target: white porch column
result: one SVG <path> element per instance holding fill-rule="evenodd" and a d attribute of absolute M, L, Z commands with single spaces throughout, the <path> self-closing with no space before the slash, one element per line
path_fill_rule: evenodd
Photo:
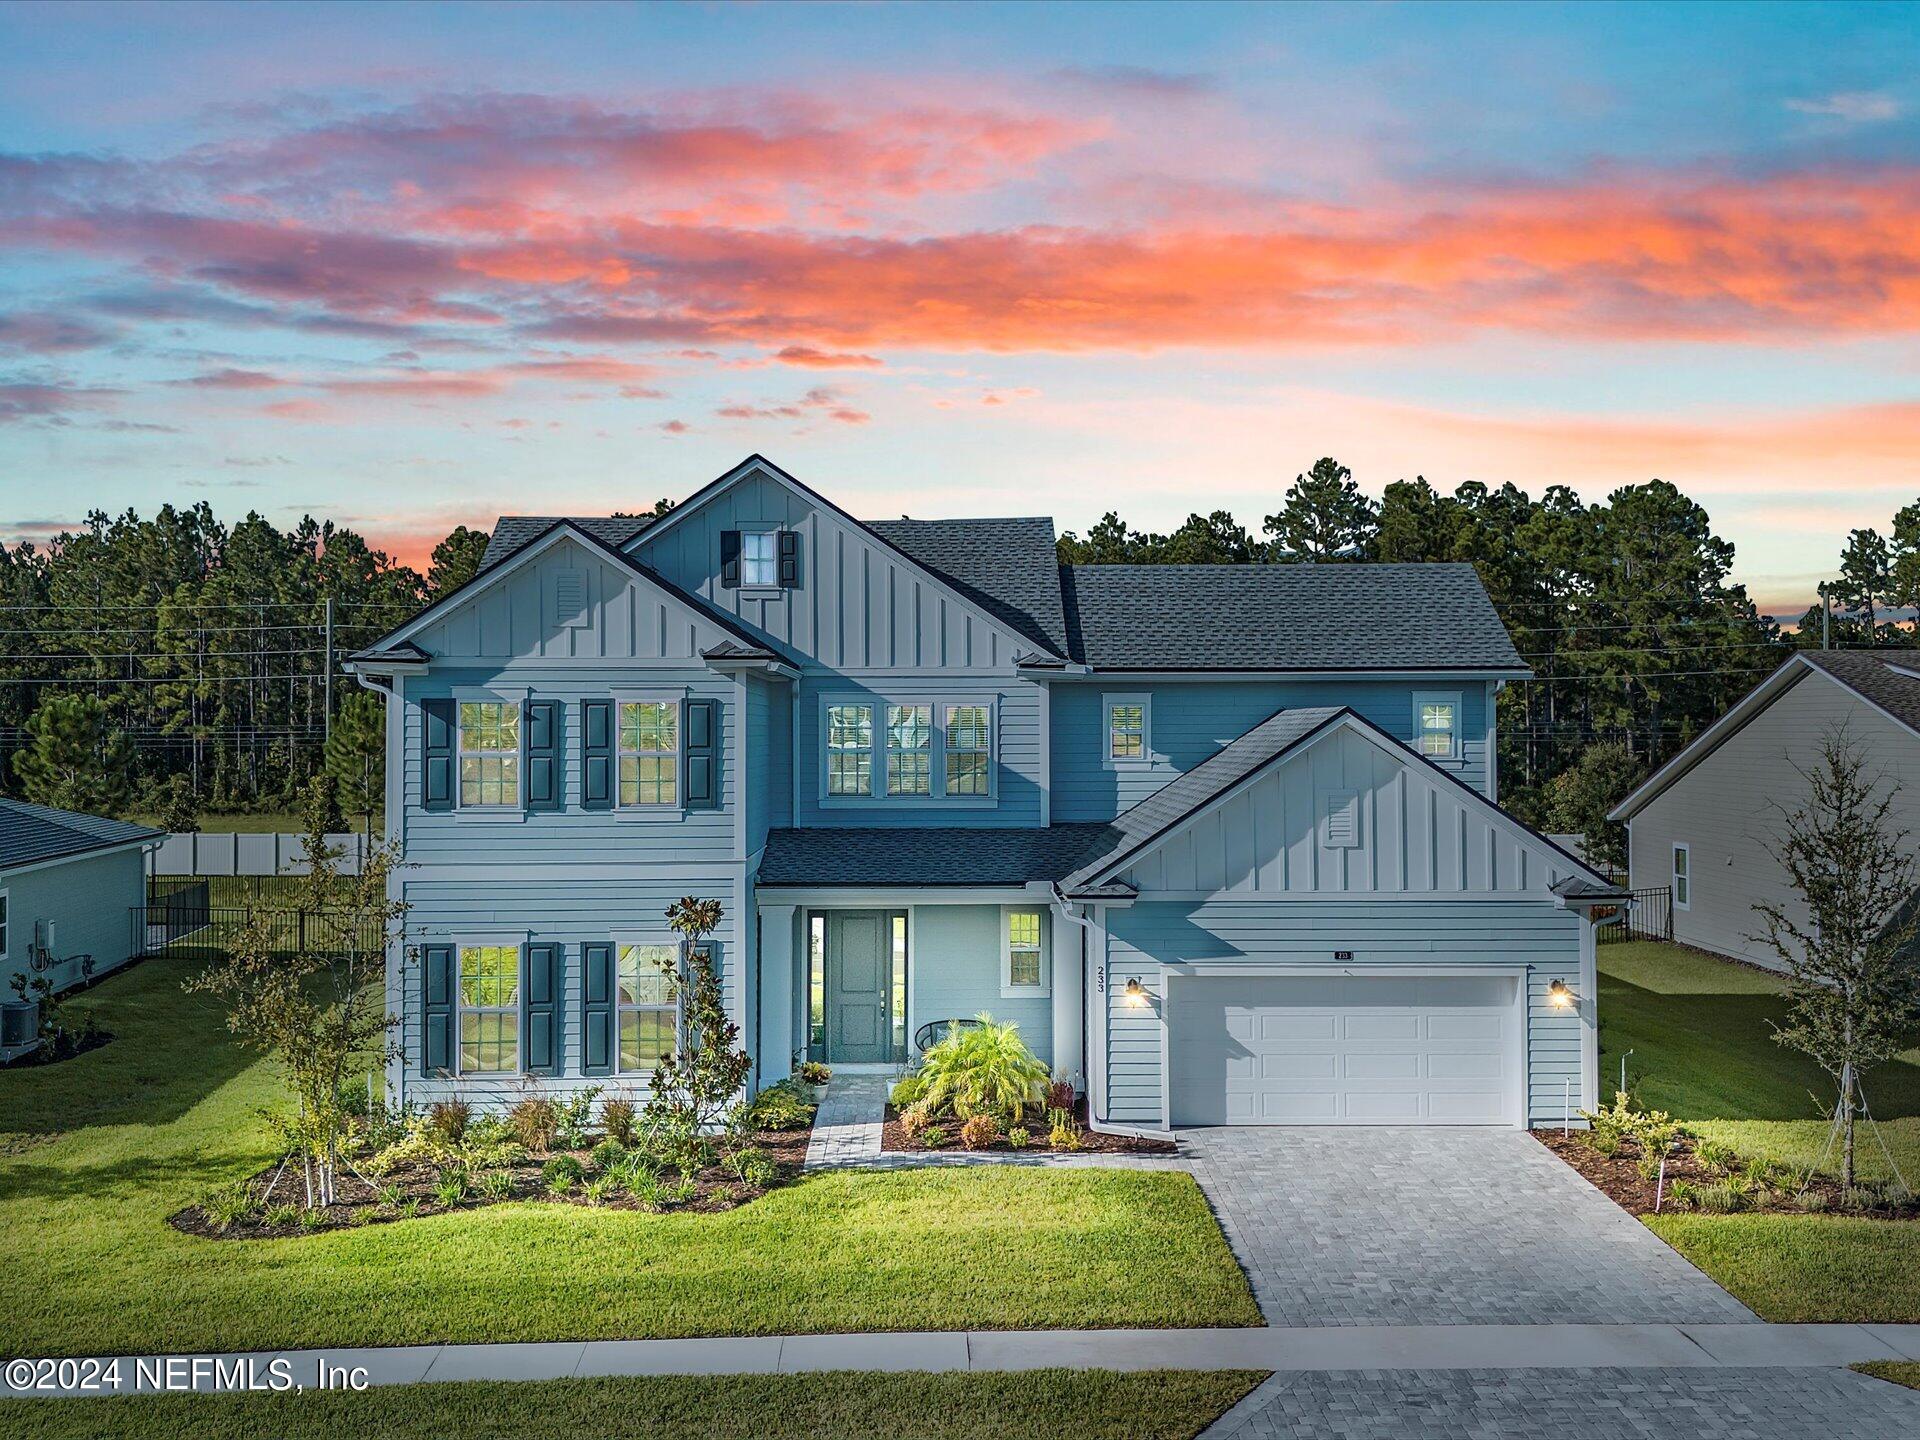
<path fill-rule="evenodd" d="M 1053 1072 L 1057 1078 L 1072 1079 L 1084 1090 L 1084 990 L 1083 926 L 1067 918 L 1057 904 L 1051 910 L 1052 998 L 1052 1036 Z"/>
<path fill-rule="evenodd" d="M 794 905 L 761 905 L 760 910 L 760 1009 L 756 1061 L 760 1083 L 763 1087 L 788 1077 L 792 1072 L 795 978 L 793 943 Z"/>

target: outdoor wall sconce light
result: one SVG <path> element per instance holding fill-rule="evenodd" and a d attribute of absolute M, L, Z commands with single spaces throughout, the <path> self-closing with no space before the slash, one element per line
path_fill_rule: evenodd
<path fill-rule="evenodd" d="M 1550 984 L 1547 991 L 1550 1004 L 1557 1008 L 1564 1008 L 1570 1006 L 1573 1002 L 1574 996 L 1562 979 L 1555 979 Z"/>
<path fill-rule="evenodd" d="M 1141 980 L 1136 976 L 1128 979 L 1123 992 L 1126 1003 L 1133 1006 L 1144 1005 L 1147 1001 L 1147 992 Z"/>

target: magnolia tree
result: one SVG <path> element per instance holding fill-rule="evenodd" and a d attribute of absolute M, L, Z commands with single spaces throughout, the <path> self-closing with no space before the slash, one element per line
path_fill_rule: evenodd
<path fill-rule="evenodd" d="M 669 925 L 681 938 L 674 959 L 662 965 L 681 1001 L 681 1042 L 674 1053 L 660 1059 L 652 1074 L 653 1108 L 658 1118 L 692 1139 L 717 1128 L 744 1088 L 752 1062 L 739 1045 L 739 1028 L 727 1016 L 721 982 L 707 942 L 724 917 L 720 901 L 685 897 L 673 903 L 665 913 Z"/>
<path fill-rule="evenodd" d="M 324 842 L 337 802 L 325 777 L 317 777 L 307 790 L 303 819 L 309 869 L 287 902 L 255 910 L 223 956 L 187 984 L 187 989 L 214 994 L 228 1006 L 228 1027 L 244 1045 L 277 1058 L 293 1098 L 292 1149 L 301 1162 L 309 1208 L 334 1203 L 336 1172 L 354 1124 L 341 1099 L 345 1081 L 365 1065 L 382 1063 L 395 1052 L 392 1032 L 398 1020 L 385 1009 L 385 965 L 389 944 L 400 939 L 406 904 L 388 899 L 387 879 L 397 857 L 389 845 L 369 846 L 358 874 L 343 873 L 340 853 Z"/>
<path fill-rule="evenodd" d="M 1818 760 L 1802 774 L 1807 786 L 1806 802 L 1784 815 L 1774 853 L 1798 899 L 1792 906 L 1767 901 L 1754 906 L 1764 925 L 1758 937 L 1781 957 L 1790 978 L 1787 1023 L 1776 1027 L 1775 1040 L 1806 1053 L 1834 1078 L 1837 1088 L 1835 1121 L 1843 1143 L 1842 1184 L 1855 1183 L 1855 1119 L 1862 1107 L 1861 1077 L 1903 1049 L 1920 1014 L 1920 969 L 1910 948 L 1916 926 L 1910 911 L 1917 873 L 1905 830 L 1895 826 L 1893 815 L 1899 787 L 1868 771 L 1862 751 L 1841 727 L 1823 737 Z"/>

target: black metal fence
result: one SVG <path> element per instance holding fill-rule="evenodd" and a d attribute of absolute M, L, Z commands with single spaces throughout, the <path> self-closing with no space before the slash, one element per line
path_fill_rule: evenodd
<path fill-rule="evenodd" d="M 1633 940 L 1674 940 L 1673 915 L 1670 887 L 1650 887 L 1631 891 L 1631 901 L 1617 910 L 1618 918 L 1600 926 L 1596 936 L 1600 944 Z"/>
<path fill-rule="evenodd" d="M 254 927 L 264 934 L 271 954 L 368 952 L 383 949 L 384 939 L 378 919 L 354 923 L 333 914 L 206 905 L 204 883 L 198 887 L 170 892 L 148 905 L 131 908 L 130 922 L 135 953 L 150 956 L 188 951 L 227 950 L 242 932 Z"/>

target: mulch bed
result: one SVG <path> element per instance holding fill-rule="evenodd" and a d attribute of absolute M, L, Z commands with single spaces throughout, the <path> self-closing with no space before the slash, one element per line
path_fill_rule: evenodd
<path fill-rule="evenodd" d="M 1584 1130 L 1564 1134 L 1558 1129 L 1538 1129 L 1531 1132 L 1536 1139 L 1629 1213 L 1637 1216 L 1655 1213 L 1657 1183 L 1642 1176 L 1630 1144 L 1612 1156 L 1604 1156 L 1587 1144 Z M 1812 1209 L 1795 1201 L 1793 1193 L 1762 1187 L 1749 1194 L 1746 1207 L 1734 1214 L 1837 1214 L 1855 1217 L 1900 1220 L 1920 1220 L 1920 1200 L 1900 1206 L 1845 1207 L 1842 1186 L 1827 1176 L 1817 1176 L 1806 1189 L 1825 1198 L 1825 1209 Z M 1703 1186 L 1726 1180 L 1727 1175 L 1702 1163 L 1684 1140 L 1668 1156 L 1663 1212 L 1730 1213 L 1715 1211 L 1694 1211 L 1673 1202 L 1672 1189 L 1676 1180 Z"/>
<path fill-rule="evenodd" d="M 499 1200 L 471 1192 L 455 1206 L 442 1205 L 435 1197 L 439 1168 L 429 1163 L 402 1163 L 380 1178 L 379 1187 L 396 1187 L 402 1192 L 400 1209 L 383 1205 L 379 1192 L 343 1166 L 336 1175 L 336 1204 L 317 1212 L 323 1220 L 272 1227 L 261 1219 L 260 1212 L 271 1205 L 305 1206 L 305 1188 L 298 1163 L 268 1166 L 249 1179 L 256 1193 L 256 1211 L 247 1219 L 221 1230 L 198 1204 L 167 1217 L 176 1229 L 205 1239 L 230 1240 L 285 1238 L 474 1209 L 509 1202 L 533 1201 L 598 1209 L 652 1212 L 652 1208 L 623 1190 L 594 1204 L 577 1187 L 563 1196 L 550 1195 L 541 1179 L 541 1167 L 558 1154 L 570 1154 L 586 1165 L 589 1151 L 559 1151 L 500 1169 L 513 1176 L 512 1194 Z M 737 1208 L 767 1192 L 747 1186 L 722 1164 L 700 1173 L 694 1197 L 668 1212 L 716 1213 Z M 801 1172 L 810 1131 L 755 1131 L 749 1143 L 766 1154 L 776 1167 L 776 1178 L 770 1190 L 792 1182 Z M 280 1172 L 269 1193 L 263 1188 Z"/>
<path fill-rule="evenodd" d="M 8 1063 L 4 1068 L 15 1070 L 58 1064 L 102 1047 L 114 1038 L 110 1031 L 95 1030 L 76 1041 L 58 1046 L 43 1044 L 33 1051 Z"/>
<path fill-rule="evenodd" d="M 929 1147 L 919 1139 L 908 1137 L 899 1121 L 897 1111 L 890 1105 L 886 1108 L 882 1140 L 882 1153 L 1081 1154 L 1103 1154 L 1170 1155 L 1178 1152 L 1173 1142 L 1101 1133 L 1087 1128 L 1088 1114 L 1086 1101 L 1076 1103 L 1074 1114 L 1082 1128 L 1081 1144 L 1078 1150 L 1057 1149 L 1048 1143 L 1044 1117 L 1037 1118 L 1027 1124 L 1033 1140 L 1017 1152 L 1003 1138 L 979 1151 L 970 1151 L 960 1142 L 958 1121 L 941 1122 L 948 1142 L 938 1147 Z"/>

